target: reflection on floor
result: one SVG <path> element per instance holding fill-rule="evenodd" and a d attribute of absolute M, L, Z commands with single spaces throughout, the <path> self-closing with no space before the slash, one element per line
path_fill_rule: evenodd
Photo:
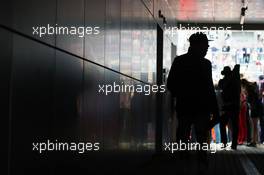
<path fill-rule="evenodd" d="M 204 166 L 196 152 L 189 152 L 188 156 L 184 157 L 180 151 L 175 152 L 172 154 L 167 152 L 156 156 L 153 152 L 128 151 L 116 152 L 112 151 L 92 153 L 86 153 L 82 154 L 65 152 L 53 152 L 48 155 L 42 155 L 36 154 L 36 159 L 35 164 L 28 165 L 27 169 L 24 165 L 24 170 L 15 169 L 22 174 L 29 174 L 33 173 L 46 175 L 69 174 L 73 175 L 81 174 L 79 175 L 102 174 L 131 174 L 135 175 L 140 174 L 159 174 L 163 175 L 167 174 L 171 175 L 176 174 L 182 175 L 187 174 L 194 174 L 201 175 L 205 174 L 226 175 L 253 175 L 264 174 L 264 168 L 263 164 L 264 160 L 264 145 L 258 145 L 258 148 L 243 146 L 238 146 L 238 151 L 226 150 L 218 151 L 215 153 L 208 153 L 208 167 Z"/>
<path fill-rule="evenodd" d="M 264 145 L 258 145 L 258 147 L 248 147 L 244 145 L 239 145 L 236 151 L 230 149 L 218 151 L 214 154 L 210 153 L 208 155 L 208 162 L 207 167 L 201 162 L 195 153 L 190 153 L 189 158 L 181 158 L 179 152 L 173 155 L 163 155 L 153 159 L 148 165 L 144 167 L 144 172 L 154 172 L 160 174 L 171 174 L 171 172 L 175 172 L 175 174 L 217 174 L 226 175 L 232 174 L 237 175 L 235 174 L 244 175 L 242 174 L 249 175 L 259 175 L 264 174 L 264 168 L 263 164 L 264 160 Z"/>
<path fill-rule="evenodd" d="M 244 146 L 238 146 L 238 151 L 228 150 L 217 151 L 216 153 L 208 153 L 208 165 L 206 168 L 195 152 L 190 152 L 187 157 L 183 157 L 182 152 L 166 153 L 158 155 L 153 155 L 153 152 L 111 152 L 98 154 L 66 155 L 59 154 L 53 155 L 53 161 L 52 165 L 49 164 L 49 174 L 123 174 L 131 174 L 135 175 L 140 174 L 159 174 L 163 175 L 167 174 L 171 175 L 176 174 L 182 175 L 187 174 L 195 174 L 200 175 L 204 174 L 227 175 L 253 175 L 264 174 L 264 168 L 263 164 L 264 160 L 264 145 L 260 145 L 256 148 L 252 147 L 248 147 L 243 145 Z"/>

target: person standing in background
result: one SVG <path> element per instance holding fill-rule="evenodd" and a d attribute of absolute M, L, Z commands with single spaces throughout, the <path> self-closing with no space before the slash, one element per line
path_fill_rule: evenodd
<path fill-rule="evenodd" d="M 260 126 L 261 130 L 260 135 L 260 141 L 263 145 L 264 143 L 264 95 L 263 97 L 264 93 L 264 76 L 259 76 L 259 81 L 260 97 L 262 109 L 262 115 L 260 117 Z"/>
<path fill-rule="evenodd" d="M 248 146 L 255 147 L 257 146 L 258 138 L 258 124 L 259 118 L 263 115 L 262 106 L 261 102 L 259 98 L 259 92 L 258 87 L 256 82 L 252 83 L 247 81 L 246 79 L 242 79 L 242 83 L 246 88 L 247 94 L 247 98 L 250 108 L 250 116 L 252 120 L 253 126 L 253 135 L 251 140 Z"/>
<path fill-rule="evenodd" d="M 215 89 L 218 106 L 219 110 L 220 117 L 222 114 L 222 110 L 223 102 L 221 94 L 221 91 L 217 85 L 215 85 Z M 218 122 L 214 127 L 215 139 L 216 143 L 220 143 L 221 141 L 220 126 L 220 125 Z"/>
<path fill-rule="evenodd" d="M 247 107 L 246 92 L 245 87 L 242 86 L 241 89 L 241 98 L 240 102 L 241 100 L 239 119 L 239 129 L 238 140 L 238 144 L 241 145 L 246 141 L 247 137 L 247 130 L 246 119 L 247 111 Z"/>
<path fill-rule="evenodd" d="M 223 113 L 220 120 L 221 141 L 226 148 L 227 144 L 227 141 L 226 126 L 229 120 L 230 119 L 231 119 L 232 127 L 232 143 L 231 148 L 234 150 L 238 149 L 237 148 L 237 143 L 238 137 L 239 127 L 238 119 L 239 121 L 240 103 L 240 94 L 241 90 L 240 73 L 240 65 L 236 64 L 232 72 L 230 67 L 226 65 L 221 73 L 224 77 L 223 79 L 219 80 L 218 86 L 222 91 L 223 105 L 222 109 Z"/>

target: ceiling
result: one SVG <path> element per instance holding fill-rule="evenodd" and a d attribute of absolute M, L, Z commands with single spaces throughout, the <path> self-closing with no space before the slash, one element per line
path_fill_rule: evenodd
<path fill-rule="evenodd" d="M 213 22 L 226 23 L 228 22 L 233 23 L 238 23 L 240 20 L 240 15 L 242 4 L 241 0 L 164 0 L 170 5 L 171 9 L 176 17 L 176 21 L 191 22 Z M 245 16 L 245 23 L 264 23 L 264 0 L 248 0 L 248 9 Z"/>

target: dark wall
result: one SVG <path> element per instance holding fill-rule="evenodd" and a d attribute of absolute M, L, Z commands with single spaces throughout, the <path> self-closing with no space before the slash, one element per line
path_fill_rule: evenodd
<path fill-rule="evenodd" d="M 135 84 L 156 83 L 156 25 L 157 19 L 153 18 L 154 8 L 154 1 L 126 0 L 80 0 L 76 1 L 66 0 L 23 0 L 4 1 L 0 8 L 1 13 L 0 18 L 1 78 L 2 82 L 1 91 L 1 102 L 3 102 L 3 113 L 9 121 L 9 168 L 10 174 L 28 174 L 36 171 L 40 174 L 52 174 L 57 166 L 54 161 L 71 162 L 76 158 L 76 154 L 71 152 L 48 152 L 40 154 L 32 150 L 32 143 L 50 141 L 69 142 L 100 142 L 100 150 L 104 152 L 110 150 L 126 150 L 130 151 L 153 150 L 155 138 L 155 94 L 147 95 L 140 93 L 114 93 L 107 95 L 98 93 L 99 84 Z M 100 26 L 100 35 L 87 35 L 80 37 L 73 35 L 46 35 L 41 37 L 34 35 L 32 27 L 41 26 L 47 26 L 47 24 L 55 26 L 56 24 L 66 26 Z"/>
<path fill-rule="evenodd" d="M 4 150 L 3 152 L 7 153 L 8 157 L 4 157 L 5 160 L 9 160 L 9 154 L 10 156 L 9 148 L 10 142 L 9 144 L 10 130 L 11 128 L 9 108 L 10 100 L 9 96 L 10 92 L 10 79 L 12 60 L 11 58 L 12 54 L 12 37 L 13 37 L 12 33 L 10 33 L 1 28 L 0 29 L 0 77 L 1 81 L 0 92 L 0 97 L 1 113 L 2 119 L 4 119 L 2 123 L 1 128 L 5 128 L 3 141 L 2 141 Z M 3 1 L 2 3 L 1 1 L 0 12 L 0 21 L 1 21 L 0 25 L 4 24 L 7 25 L 11 25 L 12 21 L 12 1 Z M 7 164 L 9 170 L 9 163 L 8 165 Z"/>

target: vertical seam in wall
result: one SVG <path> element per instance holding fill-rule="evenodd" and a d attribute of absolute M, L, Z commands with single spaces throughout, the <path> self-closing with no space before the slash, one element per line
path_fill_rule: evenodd
<path fill-rule="evenodd" d="M 14 73 L 13 64 L 14 58 L 13 51 L 14 45 L 13 38 L 14 38 L 12 33 L 10 31 L 11 35 L 11 42 L 12 40 L 11 47 L 11 56 L 10 73 L 9 90 L 9 124 L 8 145 L 8 175 L 12 174 L 11 173 L 11 164 L 12 148 L 12 104 L 13 88 L 12 84 L 13 80 L 13 71 Z"/>
<path fill-rule="evenodd" d="M 86 12 L 85 14 L 86 4 L 86 0 L 83 0 L 83 7 L 84 5 L 83 11 L 84 9 L 83 16 L 84 14 L 83 19 L 83 24 L 85 28 L 86 26 L 85 20 L 86 18 L 85 19 Z M 83 57 L 86 58 L 85 55 L 85 41 L 86 35 L 84 35 L 83 40 Z"/>
<path fill-rule="evenodd" d="M 83 10 L 83 23 L 84 27 L 86 27 L 85 18 L 86 20 L 85 15 L 86 1 L 87 0 L 83 0 L 83 7 L 84 5 Z M 87 58 L 85 56 L 85 41 L 86 35 L 84 35 L 83 40 L 83 58 Z"/>
<path fill-rule="evenodd" d="M 154 13 L 155 7 L 154 9 L 155 5 L 155 0 L 153 0 L 153 4 L 152 9 L 153 11 L 152 12 L 154 17 Z"/>
<path fill-rule="evenodd" d="M 119 0 L 119 4 L 120 8 L 119 10 L 120 14 L 119 23 L 119 72 L 121 72 L 121 65 L 120 67 L 121 59 L 121 7 L 122 9 L 121 5 L 121 1 L 123 0 Z"/>
<path fill-rule="evenodd" d="M 105 65 L 106 59 L 106 33 L 107 35 L 106 28 L 106 23 L 107 19 L 106 18 L 107 4 L 107 0 L 104 0 L 105 4 L 104 2 L 105 7 L 103 8 L 105 8 L 104 11 L 104 44 L 103 42 L 104 46 L 104 56 L 103 56 L 104 58 L 103 65 Z M 102 133 L 101 138 L 103 140 L 101 140 L 103 143 L 103 151 L 105 147 L 105 144 L 104 139 L 105 141 L 104 134 L 104 117 L 105 109 L 104 111 L 105 103 L 105 96 L 103 96 L 103 109 L 101 115 L 101 135 Z M 105 77 L 106 79 L 105 74 L 106 76 L 105 72 L 105 69 L 103 69 L 104 73 L 103 71 L 103 81 L 105 84 Z"/>
<path fill-rule="evenodd" d="M 85 93 L 85 62 L 83 59 L 82 63 L 83 63 L 82 82 L 82 88 L 80 89 L 82 89 L 81 98 L 80 96 L 81 102 L 78 104 L 82 106 L 79 106 L 81 110 L 80 111 L 80 119 L 79 121 L 81 130 L 80 128 L 80 136 L 82 140 L 84 137 L 82 133 L 82 128 L 81 123 L 82 123 L 81 121 L 83 117 L 83 113 L 85 104 L 84 105 Z M 84 14 L 83 19 L 83 24 L 85 28 L 86 26 L 86 20 L 85 22 L 86 16 L 85 17 L 86 13 L 85 14 L 86 7 L 86 0 L 83 0 L 83 7 L 84 5 L 83 11 L 84 9 L 83 16 Z M 83 40 L 83 56 L 85 59 L 85 47 L 86 35 L 84 35 Z"/>
<path fill-rule="evenodd" d="M 53 75 L 52 88 L 53 86 L 52 91 L 53 107 L 53 118 L 51 119 L 52 123 L 54 123 L 56 116 L 56 97 L 55 93 L 56 87 L 55 81 L 56 83 L 56 74 L 57 68 L 56 70 L 57 56 L 57 51 L 58 50 L 54 49 L 54 66 Z M 55 25 L 56 25 L 58 18 L 58 0 L 56 0 L 55 3 Z M 53 133 L 54 135 L 54 125 L 51 124 L 50 131 L 51 129 L 51 135 L 54 136 Z M 54 43 L 55 46 L 57 46 L 57 34 L 55 34 Z"/>
<path fill-rule="evenodd" d="M 57 23 L 58 7 L 58 0 L 56 0 L 55 3 L 55 27 Z M 57 43 L 57 34 L 55 34 L 54 40 L 54 44 L 56 47 Z M 54 50 L 56 51 L 55 48 Z"/>
<path fill-rule="evenodd" d="M 131 31 L 130 35 L 131 39 L 130 37 L 131 41 L 131 45 L 130 49 L 131 53 L 130 66 L 130 75 L 132 78 L 133 74 L 132 66 L 133 58 L 133 39 L 132 34 L 134 30 L 133 26 L 134 28 L 133 22 L 134 18 L 133 14 L 134 15 L 133 11 L 134 5 L 132 1 L 129 2 L 132 2 L 132 10 L 130 10 L 131 24 L 130 22 Z M 133 80 L 131 79 L 130 83 L 133 84 L 134 84 Z"/>
<path fill-rule="evenodd" d="M 8 103 L 9 110 L 8 108 L 9 114 L 9 125 L 8 142 L 8 175 L 12 174 L 11 173 L 11 165 L 12 147 L 12 98 L 13 94 L 12 92 L 13 88 L 12 83 L 13 85 L 13 68 L 14 56 L 13 52 L 14 48 L 14 37 L 13 33 L 10 32 L 11 36 L 11 55 L 10 53 L 11 58 L 10 69 L 10 73 L 9 87 L 9 105 Z M 13 28 L 14 24 L 14 8 L 12 8 L 11 13 L 11 18 L 12 20 L 11 25 Z M 14 4 L 12 3 L 11 7 L 14 7 Z"/>
<path fill-rule="evenodd" d="M 134 73 L 133 70 L 133 63 L 134 51 L 133 53 L 134 49 L 133 41 L 134 39 L 133 34 L 136 30 L 136 27 L 138 26 L 134 25 L 135 16 L 135 12 L 134 14 L 132 9 L 131 13 L 132 19 L 131 29 L 132 27 L 131 40 L 132 45 L 131 48 L 131 54 L 132 52 L 131 56 L 132 54 L 131 61 L 131 66 L 130 64 L 131 70 L 131 77 L 132 77 L 136 74 L 132 74 Z M 132 2 L 132 8 L 136 7 L 135 6 L 134 2 L 133 4 Z M 132 80 L 133 83 L 137 83 L 135 82 Z"/>
<path fill-rule="evenodd" d="M 119 23 L 120 21 L 119 26 L 119 72 L 121 72 L 121 23 L 122 13 L 121 15 L 122 11 L 122 5 L 121 1 L 123 0 L 119 0 L 119 4 L 120 8 L 119 10 L 120 14 Z M 121 93 L 119 91 L 118 102 L 119 108 L 118 113 L 119 117 L 118 115 L 119 120 L 121 117 L 120 102 L 120 97 Z M 117 137 L 117 143 L 118 141 L 117 145 L 118 143 L 117 148 L 119 145 L 120 137 Z M 119 73 L 119 79 L 120 83 L 122 83 L 121 80 L 121 76 Z"/>

